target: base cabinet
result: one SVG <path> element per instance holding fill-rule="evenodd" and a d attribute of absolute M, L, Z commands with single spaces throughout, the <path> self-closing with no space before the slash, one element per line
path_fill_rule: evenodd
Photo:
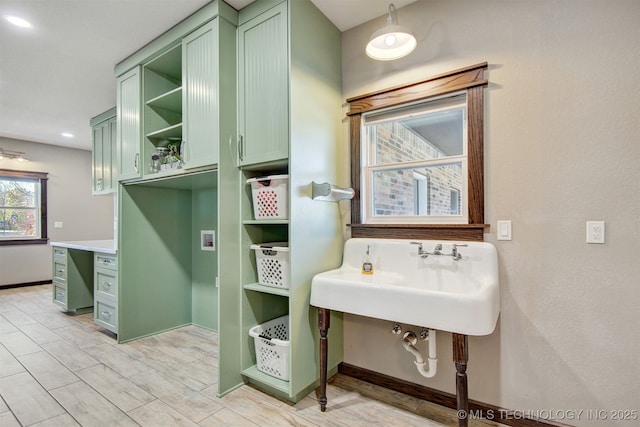
<path fill-rule="evenodd" d="M 90 312 L 93 305 L 93 261 L 91 252 L 70 249 L 53 246 L 53 274 L 52 299 L 54 303 L 66 311 L 78 314 L 83 313 Z"/>
<path fill-rule="evenodd" d="M 118 335 L 118 279 L 117 256 L 112 254 L 94 253 L 94 322 L 99 325 L 112 332 Z"/>

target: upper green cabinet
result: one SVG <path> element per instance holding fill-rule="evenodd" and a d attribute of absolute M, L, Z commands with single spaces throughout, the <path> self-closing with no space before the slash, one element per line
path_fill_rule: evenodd
<path fill-rule="evenodd" d="M 142 176 L 141 161 L 141 107 L 140 103 L 141 77 L 140 67 L 135 67 L 117 78 L 117 159 L 118 179 L 121 181 L 134 178 L 138 178 Z"/>
<path fill-rule="evenodd" d="M 117 182 L 116 177 L 117 152 L 116 147 L 116 109 L 113 108 L 91 119 L 90 124 L 92 131 L 92 194 L 97 195 L 110 194 L 115 192 Z"/>
<path fill-rule="evenodd" d="M 287 3 L 284 2 L 241 24 L 238 29 L 238 86 L 239 108 L 238 113 L 239 142 L 238 153 L 239 165 L 249 165 L 287 159 L 289 143 L 289 84 Z"/>
<path fill-rule="evenodd" d="M 184 156 L 185 168 L 199 167 L 218 163 L 218 152 L 219 140 L 213 136 L 218 134 L 219 125 L 218 104 L 217 100 L 219 75 L 218 68 L 218 51 L 217 46 L 219 21 L 216 19 L 185 38 L 182 43 L 183 89 L 182 93 L 183 115 L 185 120 L 183 124 Z"/>
<path fill-rule="evenodd" d="M 222 108 L 235 108 L 235 90 L 228 92 L 227 87 L 235 88 L 236 77 L 235 50 L 237 22 L 237 12 L 223 2 L 212 2 L 165 33 L 117 65 L 119 122 L 137 121 L 138 127 L 135 131 L 131 125 L 131 140 L 125 138 L 125 130 L 120 132 L 119 151 L 123 163 L 128 162 L 134 166 L 119 175 L 121 181 L 144 179 L 184 174 L 201 169 L 211 169 L 218 164 L 220 141 L 236 137 L 236 132 L 223 132 L 220 123 L 225 114 Z M 134 74 L 138 75 L 137 93 L 130 82 Z M 233 54 L 228 56 L 229 45 L 233 50 Z"/>

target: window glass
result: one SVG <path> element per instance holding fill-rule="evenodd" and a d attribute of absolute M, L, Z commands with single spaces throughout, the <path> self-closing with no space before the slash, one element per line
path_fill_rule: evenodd
<path fill-rule="evenodd" d="M 43 206 L 41 198 L 41 179 L 36 177 L 24 177 L 25 173 L 15 175 L 8 172 L 0 173 L 0 242 L 4 242 L 21 240 L 40 239 L 47 236 L 42 236 L 42 216 Z"/>
<path fill-rule="evenodd" d="M 444 222 L 461 223 L 466 222 L 467 178 L 467 156 L 466 93 L 461 93 L 407 106 L 402 106 L 363 115 L 362 167 L 362 181 L 364 190 L 363 217 L 367 223 L 384 222 Z"/>

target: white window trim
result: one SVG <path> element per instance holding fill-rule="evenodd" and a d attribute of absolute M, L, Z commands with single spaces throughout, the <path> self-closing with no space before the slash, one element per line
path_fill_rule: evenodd
<path fill-rule="evenodd" d="M 362 114 L 361 129 L 361 158 L 362 163 L 360 168 L 361 174 L 361 218 L 363 224 L 468 224 L 469 219 L 468 214 L 468 111 L 466 92 L 457 92 L 448 95 L 422 100 L 413 104 L 422 104 L 440 99 L 461 95 L 465 95 L 465 103 L 441 108 L 434 108 L 431 112 L 438 112 L 464 106 L 463 123 L 463 150 L 462 155 L 419 161 L 395 163 L 390 163 L 382 165 L 373 165 L 375 161 L 375 153 L 372 149 L 369 132 L 366 131 L 367 125 L 379 123 L 379 120 L 366 121 L 367 115 L 380 115 L 380 109 L 369 114 Z M 377 216 L 373 214 L 373 174 L 378 171 L 393 169 L 405 169 L 434 166 L 461 162 L 462 172 L 462 185 L 459 190 L 461 194 L 460 215 L 393 215 Z M 404 104 L 386 109 L 390 111 L 398 108 L 406 108 L 408 104 Z M 413 116 L 408 113 L 407 117 Z M 403 117 L 399 115 L 396 119 Z"/>

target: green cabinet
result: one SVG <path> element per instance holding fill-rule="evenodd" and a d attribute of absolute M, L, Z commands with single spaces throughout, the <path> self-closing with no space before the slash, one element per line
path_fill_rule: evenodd
<path fill-rule="evenodd" d="M 217 164 L 219 140 L 215 136 L 219 134 L 218 93 L 219 67 L 218 31 L 219 20 L 215 19 L 203 27 L 195 31 L 182 40 L 183 90 L 182 95 L 183 113 L 184 169 Z"/>
<path fill-rule="evenodd" d="M 287 159 L 289 152 L 289 79 L 287 2 L 283 2 L 240 24 L 238 30 L 238 124 L 240 141 L 238 151 L 238 160 L 240 166 Z"/>
<path fill-rule="evenodd" d="M 156 39 L 117 65 L 116 69 L 121 95 L 119 102 L 124 112 L 127 100 L 136 103 L 138 110 L 132 112 L 137 119 L 136 144 L 131 139 L 137 150 L 127 146 L 124 137 L 119 143 L 125 144 L 120 149 L 123 161 L 135 160 L 132 173 L 120 174 L 120 180 L 126 182 L 139 179 L 154 179 L 185 174 L 199 170 L 213 169 L 219 162 L 219 146 L 221 140 L 235 139 L 236 132 L 222 134 L 220 121 L 229 114 L 224 109 L 235 108 L 235 85 L 236 73 L 235 54 L 237 19 L 237 12 L 223 2 L 212 2 Z M 128 83 L 134 74 L 138 74 L 137 87 Z M 128 120 L 124 115 L 119 115 L 117 120 Z M 129 99 L 124 94 L 132 94 Z"/>
<path fill-rule="evenodd" d="M 121 181 L 142 177 L 141 158 L 141 107 L 140 102 L 141 80 L 141 71 L 140 67 L 136 67 L 117 77 L 117 159 L 118 179 Z"/>
<path fill-rule="evenodd" d="M 220 216 L 229 224 L 237 227 L 235 234 L 221 235 L 221 243 L 229 250 L 234 249 L 239 265 L 238 272 L 226 270 L 235 267 L 232 259 L 220 264 L 219 394 L 225 394 L 244 382 L 248 382 L 265 391 L 291 401 L 298 401 L 319 385 L 317 310 L 308 304 L 313 275 L 340 266 L 343 243 L 341 220 L 338 204 L 314 201 L 310 198 L 312 181 L 342 184 L 339 174 L 342 113 L 341 74 L 341 36 L 339 30 L 308 0 L 261 0 L 242 9 L 239 14 L 238 55 L 239 167 L 236 172 L 237 202 L 221 188 L 221 196 L 229 200 Z M 287 316 L 288 341 L 286 375 L 282 377 L 269 374 L 259 363 L 262 354 L 249 332 L 252 328 Z M 285 197 L 287 207 L 286 218 L 273 219 L 255 218 L 253 190 L 246 180 L 273 175 L 288 175 L 287 192 L 276 197 Z M 259 278 L 261 266 L 252 245 L 276 242 L 288 242 L 287 287 L 264 286 Z M 341 315 L 335 312 L 331 320 L 331 350 L 329 366 L 334 371 L 342 356 Z M 221 179 L 232 181 L 232 173 L 221 164 Z M 232 216 L 240 217 L 236 226 Z"/>
<path fill-rule="evenodd" d="M 115 192 L 117 187 L 117 148 L 116 111 L 115 107 L 91 119 L 90 124 L 92 131 L 92 194 L 96 195 L 111 194 Z"/>
<path fill-rule="evenodd" d="M 117 330 L 119 343 L 190 324 L 212 329 L 218 329 L 218 260 L 221 255 L 232 256 L 230 248 L 234 243 L 230 240 L 221 241 L 222 227 L 218 221 L 221 193 L 230 194 L 228 184 L 219 185 L 216 166 L 236 169 L 235 147 L 230 150 L 226 144 L 236 144 L 237 126 L 236 81 L 236 46 L 237 12 L 225 3 L 213 1 L 116 65 L 115 74 L 123 77 L 133 69 L 140 70 L 140 86 L 137 97 L 142 116 L 139 136 L 141 177 L 121 181 L 118 193 L 118 209 Z M 179 169 L 164 169 L 152 172 L 150 165 L 153 153 L 158 149 L 177 143 L 181 147 L 184 162 Z M 218 239 L 215 251 L 202 249 L 202 232 L 214 231 Z M 231 192 L 237 197 L 235 187 Z"/>
<path fill-rule="evenodd" d="M 99 325 L 112 332 L 118 335 L 118 289 L 117 256 L 114 254 L 101 253 L 97 252 L 93 253 L 94 259 L 93 263 L 94 267 L 94 322 Z"/>
<path fill-rule="evenodd" d="M 52 292 L 53 302 L 59 306 L 65 311 L 77 314 L 89 312 L 93 305 L 93 264 L 92 253 L 87 251 L 70 249 L 62 247 L 53 246 L 53 250 L 52 265 L 53 269 Z"/>

